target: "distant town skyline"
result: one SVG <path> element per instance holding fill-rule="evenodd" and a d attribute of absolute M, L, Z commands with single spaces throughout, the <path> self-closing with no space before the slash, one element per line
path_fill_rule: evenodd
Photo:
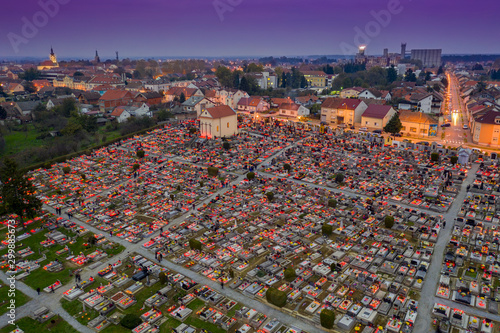
<path fill-rule="evenodd" d="M 0 23 L 0 57 L 46 57 L 52 45 L 59 59 L 74 58 L 92 59 L 97 49 L 103 60 L 114 57 L 115 51 L 119 51 L 120 57 L 249 57 L 253 56 L 334 54 L 353 55 L 358 44 L 367 44 L 366 55 L 382 54 L 384 47 L 395 53 L 400 52 L 400 42 L 406 42 L 408 50 L 420 48 L 440 48 L 446 54 L 500 53 L 498 33 L 499 27 L 493 7 L 498 4 L 493 0 L 484 0 L 474 3 L 474 10 L 470 9 L 471 3 L 465 0 L 458 0 L 452 3 L 436 3 L 430 0 L 371 0 L 343 1 L 315 0 L 311 1 L 289 0 L 190 0 L 172 3 L 156 0 L 126 0 L 111 2 L 89 0 L 84 3 L 68 0 L 26 0 L 21 3 L 11 2 L 3 4 L 4 17 Z"/>

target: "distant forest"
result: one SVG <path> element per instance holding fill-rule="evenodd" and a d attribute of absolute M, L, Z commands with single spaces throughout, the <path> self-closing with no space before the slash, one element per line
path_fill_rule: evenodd
<path fill-rule="evenodd" d="M 476 55 L 443 55 L 442 57 L 442 61 L 445 62 L 480 62 L 495 61 L 495 60 L 500 58 L 500 55 L 484 55 L 478 54 Z"/>

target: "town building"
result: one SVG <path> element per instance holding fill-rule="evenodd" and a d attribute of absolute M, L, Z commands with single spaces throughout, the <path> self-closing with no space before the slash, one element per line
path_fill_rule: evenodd
<path fill-rule="evenodd" d="M 429 115 L 425 113 L 421 112 L 414 112 L 406 110 L 399 110 L 399 116 L 402 126 L 401 132 L 407 135 L 421 137 L 431 137 L 437 135 L 438 121 Z"/>
<path fill-rule="evenodd" d="M 200 135 L 207 138 L 222 137 L 229 137 L 238 134 L 238 128 L 237 113 L 230 107 L 226 105 L 222 105 L 204 109 L 198 118 L 199 122 Z"/>
<path fill-rule="evenodd" d="M 362 115 L 361 126 L 370 128 L 371 129 L 383 129 L 385 126 L 396 113 L 396 111 L 389 105 L 383 105 L 371 104 L 367 108 Z"/>

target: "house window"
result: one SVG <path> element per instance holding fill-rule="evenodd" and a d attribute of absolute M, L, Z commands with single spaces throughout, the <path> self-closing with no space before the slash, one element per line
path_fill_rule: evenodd
<path fill-rule="evenodd" d="M 426 129 L 422 129 L 420 130 L 421 134 L 426 134 L 427 132 L 427 130 Z"/>
<path fill-rule="evenodd" d="M 227 128 L 229 128 L 229 122 L 227 122 Z"/>
<path fill-rule="evenodd" d="M 365 121 L 365 125 L 368 125 L 370 123 L 367 121 Z"/>
<path fill-rule="evenodd" d="M 416 133 L 417 131 L 417 129 L 413 127 L 410 127 L 410 132 Z"/>
<path fill-rule="evenodd" d="M 404 126 L 402 126 L 401 131 L 406 131 L 406 127 Z"/>
<path fill-rule="evenodd" d="M 376 122 L 375 121 L 374 126 L 377 126 L 379 124 Z"/>

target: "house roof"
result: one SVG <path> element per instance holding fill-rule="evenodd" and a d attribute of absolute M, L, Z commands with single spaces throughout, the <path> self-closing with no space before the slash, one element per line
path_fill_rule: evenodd
<path fill-rule="evenodd" d="M 244 97 L 240 99 L 237 105 L 252 106 L 257 106 L 262 100 L 263 99 L 252 97 L 246 98 Z"/>
<path fill-rule="evenodd" d="M 314 76 L 327 76 L 325 75 L 327 74 L 322 71 L 301 71 L 303 75 Z"/>
<path fill-rule="evenodd" d="M 382 105 L 372 104 L 366 109 L 362 116 L 365 117 L 375 118 L 379 119 L 383 119 L 389 113 L 392 108 L 390 105 Z"/>
<path fill-rule="evenodd" d="M 211 118 L 216 119 L 236 115 L 236 112 L 230 107 L 226 105 L 220 105 L 222 106 L 217 106 L 205 109 L 211 116 Z"/>
<path fill-rule="evenodd" d="M 127 98 L 131 98 L 131 94 L 129 91 L 123 90 L 107 90 L 100 98 L 100 100 L 115 100 Z"/>
<path fill-rule="evenodd" d="M 343 100 L 340 106 L 341 109 L 346 109 L 355 110 L 363 101 L 359 99 L 355 99 L 347 98 Z"/>
<path fill-rule="evenodd" d="M 489 110 L 481 116 L 475 119 L 476 122 L 484 124 L 496 124 L 495 120 L 498 118 L 500 121 L 500 112 L 495 109 L 490 109 L 492 110 Z"/>
<path fill-rule="evenodd" d="M 204 99 L 206 98 L 202 96 L 192 96 L 184 102 L 183 101 L 182 105 L 185 106 L 191 107 L 196 105 Z"/>
<path fill-rule="evenodd" d="M 16 103 L 21 110 L 24 111 L 32 111 L 39 103 L 40 105 L 40 101 L 26 101 L 24 102 L 18 102 Z"/>
<path fill-rule="evenodd" d="M 136 98 L 140 96 L 141 96 L 147 99 L 151 99 L 162 98 L 162 96 L 161 94 L 157 92 L 152 91 L 150 92 L 146 92 L 138 93 L 136 96 Z"/>
<path fill-rule="evenodd" d="M 116 107 L 110 115 L 110 116 L 114 117 L 118 117 L 122 115 L 122 113 L 126 110 L 122 107 Z"/>
<path fill-rule="evenodd" d="M 433 118 L 427 114 L 420 112 L 415 112 L 404 110 L 400 110 L 399 115 L 400 121 L 403 122 L 421 123 L 423 124 L 427 123 L 432 124 L 438 124 L 438 121 L 437 121 Z"/>
<path fill-rule="evenodd" d="M 183 93 L 184 93 L 185 97 L 188 98 L 195 94 L 195 93 L 199 90 L 195 88 L 177 87 L 173 87 L 166 91 L 165 93 L 166 95 L 170 95 L 179 96 Z"/>
<path fill-rule="evenodd" d="M 300 106 L 299 104 L 293 103 L 282 103 L 279 108 L 285 110 L 291 110 L 295 111 L 299 110 Z"/>
<path fill-rule="evenodd" d="M 382 97 L 383 94 L 379 90 L 371 88 L 363 90 L 369 92 L 374 96 L 377 98 Z"/>
<path fill-rule="evenodd" d="M 322 107 L 325 108 L 330 108 L 335 109 L 339 107 L 344 99 L 340 98 L 328 98 L 322 103 Z"/>

